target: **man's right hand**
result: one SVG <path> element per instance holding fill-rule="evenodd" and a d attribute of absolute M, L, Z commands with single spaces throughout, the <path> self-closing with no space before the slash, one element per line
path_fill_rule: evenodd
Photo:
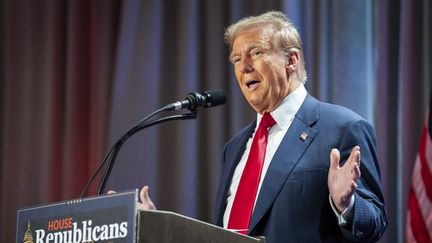
<path fill-rule="evenodd" d="M 141 202 L 138 202 L 137 207 L 138 209 L 143 210 L 156 210 L 156 208 L 149 196 L 149 187 L 147 186 L 145 186 L 141 189 L 140 194 L 140 198 Z"/>
<path fill-rule="evenodd" d="M 156 210 L 156 208 L 149 196 L 149 187 L 147 186 L 145 186 L 141 189 L 140 194 L 140 198 L 141 202 L 138 202 L 137 205 L 137 209 L 144 210 Z M 110 190 L 106 193 L 111 194 L 117 193 L 114 191 Z"/>

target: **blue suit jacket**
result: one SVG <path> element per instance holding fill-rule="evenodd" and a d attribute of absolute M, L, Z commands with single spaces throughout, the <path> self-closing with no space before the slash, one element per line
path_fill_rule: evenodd
<path fill-rule="evenodd" d="M 348 242 L 352 241 L 373 242 L 380 238 L 386 227 L 387 221 L 384 209 L 384 201 L 380 185 L 380 173 L 377 159 L 375 137 L 373 127 L 357 114 L 343 107 L 320 102 L 308 94 L 306 99 L 297 113 L 274 156 L 263 182 L 249 226 L 249 235 L 258 236 L 266 236 L 266 243 L 299 242 Z M 330 163 L 330 152 L 332 148 L 339 148 L 341 155 L 341 163 L 345 162 L 355 144 L 359 145 L 361 150 L 361 177 L 357 183 L 359 187 L 355 193 L 355 199 L 352 222 L 345 226 L 339 226 L 337 218 L 331 208 L 329 201 L 329 192 L 327 184 L 328 171 Z M 223 216 L 226 206 L 227 195 L 234 171 L 245 149 L 247 141 L 253 132 L 255 122 L 241 131 L 225 145 L 223 167 L 216 199 L 216 224 L 222 225 Z M 306 141 L 299 137 L 303 132 L 307 133 Z"/>

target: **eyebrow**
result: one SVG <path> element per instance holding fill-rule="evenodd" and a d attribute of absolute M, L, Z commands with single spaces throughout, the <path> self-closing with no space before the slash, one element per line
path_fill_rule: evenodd
<path fill-rule="evenodd" d="M 247 51 L 248 52 L 253 49 L 257 48 L 258 47 L 264 48 L 263 45 L 262 45 L 258 43 L 251 43 L 253 44 L 248 44 L 245 48 L 241 48 Z M 238 55 L 239 52 L 231 52 L 230 56 L 229 57 L 230 62 L 234 56 L 237 55 Z M 240 52 L 241 54 L 241 51 Z"/>

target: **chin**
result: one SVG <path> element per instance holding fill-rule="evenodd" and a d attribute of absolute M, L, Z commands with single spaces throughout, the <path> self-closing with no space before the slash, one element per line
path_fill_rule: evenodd
<path fill-rule="evenodd" d="M 261 106 L 258 104 L 259 105 L 254 105 L 250 104 L 255 111 L 261 114 L 262 113 L 266 111 L 266 109 Z"/>

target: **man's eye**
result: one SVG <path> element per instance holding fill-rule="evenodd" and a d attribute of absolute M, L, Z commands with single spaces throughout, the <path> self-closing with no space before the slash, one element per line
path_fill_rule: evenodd
<path fill-rule="evenodd" d="M 232 61 L 233 64 L 235 64 L 239 62 L 240 62 L 240 58 L 233 58 Z"/>
<path fill-rule="evenodd" d="M 259 56 L 264 52 L 257 50 L 252 52 L 252 56 L 255 57 Z"/>

